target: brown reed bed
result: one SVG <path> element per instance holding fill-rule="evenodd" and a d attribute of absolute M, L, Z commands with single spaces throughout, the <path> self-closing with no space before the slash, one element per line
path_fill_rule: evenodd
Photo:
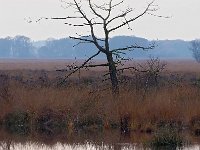
<path fill-rule="evenodd" d="M 147 88 L 145 84 L 145 74 L 142 74 L 126 72 L 125 75 L 120 77 L 120 94 L 117 100 L 112 98 L 109 81 L 103 81 L 102 75 L 104 74 L 104 70 L 100 69 L 94 69 L 90 71 L 81 71 L 81 75 L 75 74 L 63 85 L 58 84 L 63 78 L 66 72 L 55 72 L 55 68 L 62 68 L 67 64 L 65 61 L 45 62 L 38 61 L 38 62 L 27 61 L 18 63 L 12 67 L 15 62 L 10 62 L 6 64 L 11 68 L 6 71 L 4 67 L 0 72 L 0 80 L 4 81 L 0 89 L 0 123 L 3 127 L 8 126 L 13 130 L 26 131 L 36 130 L 39 132 L 47 131 L 48 133 L 55 132 L 61 132 L 66 129 L 72 131 L 81 129 L 92 130 L 100 130 L 116 128 L 126 132 L 132 131 L 142 133 L 152 133 L 165 126 L 179 130 L 191 130 L 193 134 L 200 135 L 200 88 L 198 64 L 193 61 L 184 61 L 170 62 L 167 69 L 159 75 L 158 84 L 150 84 Z"/>
<path fill-rule="evenodd" d="M 121 90 L 118 99 L 113 99 L 108 83 L 103 86 L 95 86 L 100 82 L 96 80 L 98 79 L 84 78 L 84 80 L 77 82 L 72 81 L 68 83 L 64 87 L 54 86 L 54 84 L 44 84 L 35 80 L 36 84 L 27 85 L 20 80 L 9 80 L 6 93 L 8 97 L 6 100 L 1 99 L 0 104 L 0 119 L 3 125 L 5 123 L 6 117 L 10 114 L 20 114 L 23 118 L 23 113 L 29 117 L 28 125 L 35 126 L 38 130 L 37 124 L 46 124 L 53 128 L 52 126 L 58 126 L 63 120 L 62 127 L 70 129 L 78 128 L 87 129 L 100 129 L 119 128 L 123 119 L 127 116 L 128 122 L 127 126 L 131 131 L 153 133 L 157 128 L 167 125 L 165 124 L 181 129 L 191 129 L 195 135 L 200 134 L 200 88 L 191 82 L 185 80 L 181 82 L 175 81 L 161 81 L 165 83 L 155 87 L 153 86 L 148 88 L 148 90 L 144 90 L 144 88 L 136 89 L 134 83 L 121 85 Z"/>

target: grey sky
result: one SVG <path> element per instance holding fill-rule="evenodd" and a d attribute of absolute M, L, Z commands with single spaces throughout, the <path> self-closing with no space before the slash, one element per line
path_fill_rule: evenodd
<path fill-rule="evenodd" d="M 30 18 L 34 20 L 40 17 L 54 17 L 62 16 L 60 17 L 71 15 L 69 14 L 73 13 L 68 10 L 61 7 L 61 2 L 58 0 L 0 0 L 0 37 L 23 35 L 27 36 L 35 40 L 47 39 L 52 37 L 57 38 L 66 37 L 70 35 L 74 35 L 75 30 L 66 25 L 64 25 L 62 21 L 47 21 L 43 20 L 38 23 L 28 23 L 24 20 Z M 151 39 L 178 39 L 191 40 L 196 38 L 200 38 L 200 0 L 157 0 L 155 4 L 158 4 L 160 9 L 156 13 L 160 15 L 169 16 L 173 16 L 169 19 L 160 18 L 149 16 L 144 17 L 137 21 L 132 24 L 133 32 L 125 29 L 119 30 L 112 35 L 134 35 Z M 145 7 L 146 1 L 144 0 L 128 0 L 133 6 L 131 7 L 141 9 Z M 83 30 L 79 31 L 84 33 Z M 98 34 L 101 35 L 100 31 Z"/>

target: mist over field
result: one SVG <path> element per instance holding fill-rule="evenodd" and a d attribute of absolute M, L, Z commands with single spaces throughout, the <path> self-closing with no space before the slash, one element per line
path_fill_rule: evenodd
<path fill-rule="evenodd" d="M 14 37 L 8 37 L 0 39 L 0 58 L 21 58 L 25 59 L 29 58 L 48 59 L 83 59 L 87 58 L 94 53 L 94 49 L 97 51 L 94 45 L 90 44 L 78 44 L 78 41 L 69 38 L 55 39 L 49 39 L 42 41 L 34 41 L 27 37 L 23 36 L 18 36 Z M 126 54 L 129 58 L 140 59 L 145 59 L 151 57 L 157 57 L 167 59 L 192 59 L 192 52 L 190 49 L 190 41 L 178 40 L 161 40 L 151 41 L 144 38 L 133 36 L 117 36 L 110 39 L 111 49 L 123 47 L 133 44 L 144 46 L 154 43 L 156 47 L 152 50 L 144 51 L 140 49 L 136 49 L 132 51 L 127 51 Z M 97 59 L 105 59 L 105 56 L 102 54 L 97 57 Z"/>

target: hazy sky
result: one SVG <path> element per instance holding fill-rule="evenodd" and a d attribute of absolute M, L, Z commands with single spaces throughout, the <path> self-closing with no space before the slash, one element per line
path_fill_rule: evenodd
<path fill-rule="evenodd" d="M 57 21 L 43 20 L 38 23 L 33 22 L 29 24 L 26 20 L 30 17 L 33 21 L 41 17 L 63 17 L 74 13 L 69 10 L 62 8 L 60 0 L 0 0 L 0 37 L 23 35 L 27 36 L 35 40 L 40 40 L 50 38 L 57 38 L 66 37 L 70 35 L 74 35 L 76 30 L 84 33 L 85 30 L 81 30 L 81 27 L 75 30 L 68 26 L 63 24 L 63 21 Z M 169 19 L 160 18 L 149 16 L 144 17 L 131 24 L 133 31 L 130 31 L 125 28 L 114 33 L 112 36 L 119 35 L 133 35 L 142 37 L 150 39 L 178 39 L 191 40 L 196 38 L 200 38 L 200 0 L 157 0 L 155 4 L 158 4 L 160 9 L 155 13 L 164 16 L 171 16 L 171 18 Z M 137 11 L 144 9 L 147 3 L 147 0 L 126 0 L 131 3 L 131 7 L 136 8 Z M 101 36 L 101 33 L 96 32 Z"/>

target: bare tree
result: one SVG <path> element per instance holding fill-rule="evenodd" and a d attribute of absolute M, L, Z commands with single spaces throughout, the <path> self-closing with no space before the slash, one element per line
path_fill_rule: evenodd
<path fill-rule="evenodd" d="M 190 49 L 192 50 L 193 54 L 193 56 L 198 63 L 200 63 L 200 40 L 193 40 L 191 43 L 191 48 Z"/>
<path fill-rule="evenodd" d="M 50 19 L 67 20 L 67 25 L 75 27 L 82 28 L 81 30 L 89 29 L 89 35 L 85 36 L 77 34 L 77 36 L 70 36 L 70 38 L 79 41 L 77 45 L 84 43 L 96 45 L 95 46 L 97 49 L 96 53 L 95 53 L 86 60 L 79 66 L 75 66 L 70 68 L 71 72 L 66 76 L 66 79 L 71 75 L 83 68 L 87 68 L 100 66 L 104 66 L 108 67 L 109 71 L 110 80 L 112 85 L 112 91 L 113 95 L 119 95 L 119 86 L 117 72 L 118 71 L 117 67 L 123 62 L 124 58 L 121 56 L 127 52 L 125 51 L 131 51 L 135 49 L 139 49 L 144 50 L 153 49 L 155 44 L 150 44 L 146 46 L 141 46 L 133 42 L 133 44 L 125 47 L 121 47 L 114 49 L 110 49 L 110 43 L 109 38 L 112 33 L 122 28 L 126 27 L 131 30 L 131 23 L 141 18 L 145 15 L 151 15 L 159 17 L 163 17 L 154 14 L 155 11 L 157 11 L 157 5 L 154 5 L 154 1 L 147 3 L 146 7 L 138 14 L 134 16 L 134 8 L 127 7 L 123 10 L 119 11 L 119 6 L 121 10 L 125 1 L 125 0 L 118 2 L 113 2 L 116 0 L 106 0 L 102 4 L 97 4 L 98 2 L 94 0 L 61 0 L 61 1 L 65 3 L 67 9 L 74 9 L 74 16 L 60 17 L 52 18 L 44 18 L 46 19 Z M 90 62 L 97 56 L 102 53 L 106 55 L 107 63 L 103 64 L 97 64 L 91 65 Z M 102 39 L 97 34 L 97 30 L 99 30 L 101 29 L 104 35 Z M 79 23 L 73 23 L 72 19 L 78 20 Z M 124 68 L 120 68 L 121 71 Z"/>

